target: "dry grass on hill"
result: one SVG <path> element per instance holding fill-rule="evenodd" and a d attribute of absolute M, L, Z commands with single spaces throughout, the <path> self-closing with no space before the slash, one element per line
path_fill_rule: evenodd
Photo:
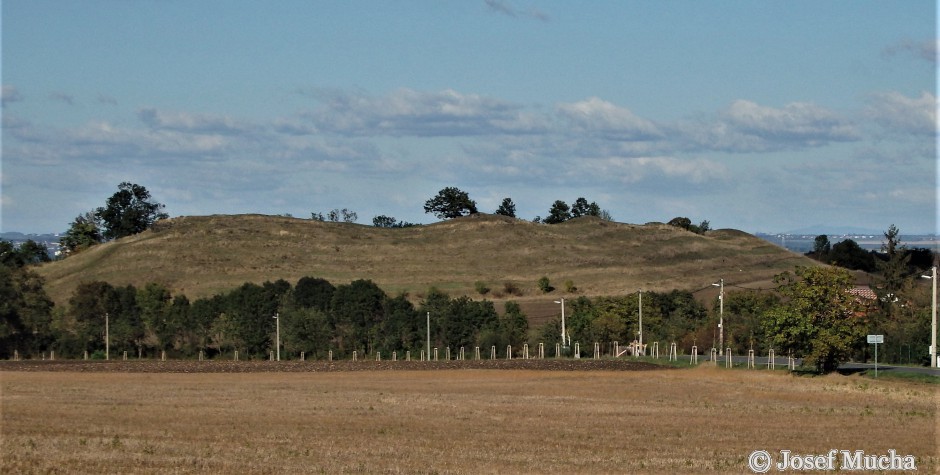
<path fill-rule="evenodd" d="M 1 372 L 2 442 L 0 470 L 6 473 L 731 473 L 748 473 L 747 456 L 755 450 L 825 455 L 830 449 L 863 450 L 869 454 L 884 454 L 890 449 L 917 456 L 918 473 L 938 473 L 937 396 L 933 388 L 913 383 L 873 381 L 856 377 L 799 378 L 778 371 L 700 369 L 629 372 L 591 371 L 555 372 L 519 370 L 376 371 L 335 373 L 171 374 L 133 373 Z"/>
<path fill-rule="evenodd" d="M 302 276 L 318 276 L 340 285 L 361 278 L 373 280 L 391 295 L 406 292 L 418 299 L 431 285 L 455 295 L 481 296 L 474 291 L 474 282 L 483 281 L 491 290 L 486 299 L 549 300 L 562 295 L 614 295 L 637 290 L 700 289 L 722 277 L 729 283 L 767 287 L 771 276 L 799 265 L 814 265 L 810 260 L 742 232 L 721 229 L 701 236 L 662 224 L 634 225 L 608 222 L 593 218 L 580 218 L 558 225 L 543 225 L 492 215 L 478 215 L 418 227 L 395 229 L 270 216 L 246 215 L 176 218 L 159 223 L 154 230 L 103 245 L 38 269 L 47 281 L 46 289 L 57 303 L 64 303 L 81 281 L 104 280 L 116 285 L 160 283 L 193 299 L 208 296 L 248 283 L 283 278 L 293 283 Z M 546 297 L 538 290 L 535 281 L 547 275 L 557 290 Z M 503 289 L 507 281 L 519 286 L 523 295 L 506 295 Z M 578 289 L 577 294 L 565 294 L 564 282 L 570 280 Z"/>

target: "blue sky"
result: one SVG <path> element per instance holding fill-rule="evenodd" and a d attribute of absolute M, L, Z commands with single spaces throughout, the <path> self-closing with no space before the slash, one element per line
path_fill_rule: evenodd
<path fill-rule="evenodd" d="M 904 233 L 925 233 L 937 230 L 937 7 L 935 1 L 595 1 L 475 0 L 453 1 L 131 1 L 3 0 L 2 5 L 2 166 L 0 231 L 60 232 L 78 215 L 102 205 L 123 180 L 145 185 L 171 216 L 245 213 L 288 214 L 301 218 L 340 207 L 355 211 L 364 225 L 380 214 L 419 224 L 435 221 L 422 204 L 447 185 L 467 191 L 483 212 L 493 212 L 504 197 L 512 198 L 522 219 L 546 216 L 553 201 L 587 197 L 622 222 L 666 221 L 677 216 L 750 232 L 778 232 L 818 225 L 884 230 L 893 223 Z"/>

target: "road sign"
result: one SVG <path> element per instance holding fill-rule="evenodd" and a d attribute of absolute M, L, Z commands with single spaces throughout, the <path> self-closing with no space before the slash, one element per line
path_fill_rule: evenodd
<path fill-rule="evenodd" d="M 867 342 L 870 344 L 875 344 L 875 376 L 877 379 L 878 369 L 878 344 L 883 344 L 884 335 L 867 335 Z"/>

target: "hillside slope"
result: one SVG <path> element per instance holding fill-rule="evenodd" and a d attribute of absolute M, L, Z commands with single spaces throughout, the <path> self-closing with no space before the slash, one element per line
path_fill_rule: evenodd
<path fill-rule="evenodd" d="M 284 279 L 294 283 L 302 276 L 318 276 L 340 285 L 360 278 L 373 280 L 391 295 L 404 291 L 417 298 L 433 285 L 454 295 L 475 295 L 474 282 L 484 281 L 494 292 L 486 297 L 498 299 L 506 281 L 516 283 L 523 291 L 522 299 L 552 300 L 537 289 L 536 280 L 546 275 L 557 289 L 552 296 L 562 295 L 565 281 L 572 280 L 580 295 L 610 295 L 638 290 L 701 289 L 723 277 L 727 283 L 768 287 L 771 276 L 799 265 L 814 265 L 810 260 L 737 230 L 717 230 L 701 236 L 662 224 L 632 225 L 581 217 L 555 226 L 483 214 L 418 227 L 395 229 L 259 215 L 184 217 L 161 221 L 152 231 L 101 245 L 77 255 L 38 267 L 38 272 L 45 277 L 47 291 L 58 304 L 64 304 L 79 282 L 103 279 L 115 285 L 159 283 L 192 299 L 213 295 L 247 282 Z"/>

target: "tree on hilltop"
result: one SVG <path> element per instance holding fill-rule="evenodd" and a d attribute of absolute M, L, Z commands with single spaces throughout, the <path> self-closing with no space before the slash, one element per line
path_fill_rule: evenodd
<path fill-rule="evenodd" d="M 439 191 L 437 195 L 426 202 L 424 206 L 425 213 L 432 213 L 440 219 L 450 219 L 460 217 L 477 213 L 476 202 L 470 199 L 468 193 L 461 190 L 455 187 L 448 187 Z"/>
<path fill-rule="evenodd" d="M 497 209 L 495 214 L 505 216 L 516 218 L 516 207 L 512 199 L 507 197 L 508 198 L 504 198 L 501 204 Z"/>
<path fill-rule="evenodd" d="M 578 197 L 571 209 L 571 213 L 572 217 L 591 216 L 595 216 L 600 217 L 602 212 L 598 204 L 594 202 L 589 203 L 584 197 Z"/>
<path fill-rule="evenodd" d="M 572 218 L 569 206 L 563 200 L 556 200 L 551 207 L 549 211 L 549 215 L 542 221 L 547 224 L 556 224 L 564 222 Z"/>
<path fill-rule="evenodd" d="M 100 243 L 103 239 L 100 228 L 99 221 L 94 212 L 88 212 L 76 217 L 70 225 L 66 233 L 60 240 L 60 244 L 65 248 L 68 253 L 78 252 Z"/>
<path fill-rule="evenodd" d="M 105 207 L 98 208 L 95 212 L 95 217 L 101 222 L 104 231 L 103 236 L 107 239 L 116 239 L 140 233 L 150 228 L 158 220 L 170 217 L 162 211 L 165 205 L 153 201 L 149 191 L 143 186 L 127 182 L 123 182 L 118 186 L 119 190 L 108 199 Z"/>

